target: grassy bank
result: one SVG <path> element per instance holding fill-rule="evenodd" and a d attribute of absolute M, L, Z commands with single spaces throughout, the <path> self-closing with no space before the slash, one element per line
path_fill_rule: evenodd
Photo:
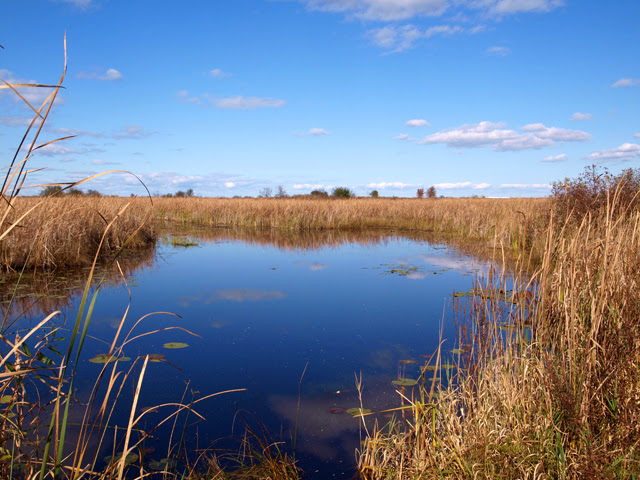
<path fill-rule="evenodd" d="M 432 390 L 430 383 L 405 395 L 411 396 L 416 420 L 397 426 L 381 428 L 365 441 L 359 460 L 362 479 L 462 478 L 544 478 L 575 479 L 638 478 L 640 471 L 640 334 L 637 327 L 640 314 L 640 214 L 637 209 L 623 212 L 623 205 L 612 196 L 602 208 L 580 219 L 574 217 L 565 225 L 551 225 L 547 231 L 541 265 L 531 280 L 510 287 L 505 278 L 491 277 L 479 281 L 474 296 L 456 299 L 462 350 L 457 378 L 446 388 Z"/>
<path fill-rule="evenodd" d="M 453 236 L 459 242 L 480 241 L 489 246 L 498 246 L 510 253 L 539 252 L 544 248 L 540 235 L 546 224 L 549 206 L 548 199 L 458 199 L 450 198 L 433 200 L 403 199 L 309 199 L 301 198 L 267 199 L 169 198 L 154 198 L 152 208 L 148 199 L 108 197 L 65 196 L 58 198 L 49 198 L 20 224 L 1 244 L 4 268 L 18 268 L 22 265 L 43 267 L 81 265 L 90 262 L 106 222 L 115 217 L 125 205 L 129 205 L 109 233 L 104 252 L 120 247 L 139 225 L 144 224 L 143 228 L 134 236 L 129 246 L 143 246 L 154 242 L 156 228 L 162 226 L 236 227 L 249 228 L 258 232 L 257 236 L 264 236 L 264 232 L 273 231 L 308 234 L 315 232 L 349 230 L 393 229 L 408 232 L 424 232 Z M 37 198 L 19 198 L 13 214 L 16 218 L 41 199 Z M 145 216 L 151 219 L 144 225 Z"/>

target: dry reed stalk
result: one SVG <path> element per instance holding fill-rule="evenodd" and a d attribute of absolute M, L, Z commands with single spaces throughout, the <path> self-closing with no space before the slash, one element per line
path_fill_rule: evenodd
<path fill-rule="evenodd" d="M 597 219 L 588 217 L 578 226 L 559 229 L 550 224 L 540 269 L 532 281 L 512 285 L 504 278 L 487 278 L 476 286 L 476 295 L 458 304 L 470 350 L 463 358 L 459 374 L 449 386 L 441 390 L 438 400 L 430 405 L 436 415 L 421 415 L 425 405 L 413 401 L 416 421 L 404 429 L 379 432 L 365 442 L 359 461 L 363 479 L 445 478 L 637 478 L 640 467 L 640 334 L 636 325 L 640 316 L 640 212 L 616 213 L 617 204 L 614 196 Z"/>

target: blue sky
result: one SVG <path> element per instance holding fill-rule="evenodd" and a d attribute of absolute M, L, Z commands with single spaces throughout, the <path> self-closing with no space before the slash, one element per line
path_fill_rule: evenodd
<path fill-rule="evenodd" d="M 40 139 L 45 141 L 70 134 L 78 136 L 39 151 L 30 161 L 31 168 L 46 168 L 29 176 L 28 183 L 76 180 L 105 170 L 120 169 L 135 173 L 154 194 L 190 189 L 203 196 L 257 195 L 262 188 L 282 185 L 289 194 L 346 185 L 362 196 L 377 188 L 382 196 L 415 196 L 416 188 L 434 186 L 440 196 L 541 196 L 549 193 L 549 182 L 580 174 L 586 166 L 597 162 L 614 172 L 640 165 L 640 2 L 580 0 L 231 0 L 168 2 L 161 0 L 7 0 L 0 23 L 0 77 L 10 82 L 57 83 L 64 63 L 63 37 L 67 34 L 68 70 L 64 90 Z M 8 90 L 0 90 L 0 144 L 7 166 L 24 131 L 29 111 Z M 133 176 L 108 175 L 83 186 L 106 193 L 126 195 L 145 191 Z M 30 100 L 41 100 L 42 90 L 23 89 Z"/>

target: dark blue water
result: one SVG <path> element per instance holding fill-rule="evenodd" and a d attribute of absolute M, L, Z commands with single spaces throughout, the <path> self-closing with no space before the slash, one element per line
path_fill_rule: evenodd
<path fill-rule="evenodd" d="M 243 387 L 244 392 L 221 395 L 205 401 L 194 407 L 207 421 L 196 423 L 196 415 L 190 415 L 186 431 L 187 445 L 193 449 L 229 445 L 215 440 L 243 432 L 238 411 L 255 426 L 263 423 L 286 450 L 292 448 L 295 429 L 296 457 L 309 478 L 349 478 L 354 474 L 355 452 L 361 437 L 361 422 L 345 414 L 330 414 L 328 408 L 360 406 L 354 376 L 362 376 L 362 403 L 373 412 L 399 406 L 399 397 L 391 381 L 398 377 L 400 360 L 413 359 L 418 363 L 404 367 L 404 377 L 418 378 L 424 357 L 436 351 L 442 330 L 445 352 L 456 347 L 451 308 L 451 292 L 470 289 L 476 272 L 486 270 L 487 265 L 455 253 L 443 246 L 394 237 L 381 242 L 320 247 L 312 250 L 280 248 L 239 241 L 199 241 L 199 246 L 186 248 L 160 244 L 153 265 L 137 272 L 131 283 L 131 301 L 125 287 L 107 287 L 100 292 L 83 354 L 78 385 L 79 397 L 86 397 L 101 367 L 87 361 L 96 354 L 109 351 L 103 340 L 110 343 L 130 300 L 121 340 L 139 318 L 152 312 L 173 312 L 181 317 L 160 313 L 144 318 L 130 336 L 172 327 L 181 327 L 147 335 L 125 345 L 124 353 L 132 358 L 149 353 L 164 353 L 167 363 L 150 363 L 145 375 L 139 407 L 146 407 Z M 133 390 L 124 390 L 115 417 L 125 424 Z M 166 450 L 168 426 L 158 431 L 150 446 Z M 149 428 L 170 410 L 147 415 L 144 425 Z M 162 348 L 165 342 L 187 342 L 188 348 L 173 350 Z M 74 305 L 67 312 L 68 319 L 73 319 Z"/>

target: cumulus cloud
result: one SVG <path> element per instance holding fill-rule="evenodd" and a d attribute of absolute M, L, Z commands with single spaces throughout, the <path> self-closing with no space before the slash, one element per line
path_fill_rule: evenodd
<path fill-rule="evenodd" d="M 416 138 L 411 137 L 407 134 L 402 134 L 392 137 L 392 139 L 401 141 L 410 142 L 418 141 L 418 139 Z"/>
<path fill-rule="evenodd" d="M 635 138 L 640 138 L 640 132 L 636 133 L 632 136 Z"/>
<path fill-rule="evenodd" d="M 366 185 L 369 188 L 383 189 L 390 188 L 400 189 L 409 188 L 413 188 L 417 186 L 416 184 L 409 184 L 401 182 L 381 182 L 379 183 L 370 183 Z"/>
<path fill-rule="evenodd" d="M 519 131 L 505 128 L 506 124 L 484 121 L 477 124 L 466 124 L 456 128 L 446 129 L 426 137 L 418 143 L 423 144 L 444 144 L 450 147 L 461 148 L 472 148 L 486 146 L 491 146 L 494 151 L 511 151 L 531 149 L 538 149 L 553 145 L 557 142 L 572 141 L 586 141 L 591 139 L 591 135 L 585 132 L 554 127 L 547 127 L 541 123 L 525 125 Z"/>
<path fill-rule="evenodd" d="M 0 124 L 7 126 L 27 126 L 31 123 L 32 119 L 31 117 L 6 116 L 0 116 Z"/>
<path fill-rule="evenodd" d="M 106 81 L 115 81 L 123 79 L 123 75 L 117 70 L 113 68 L 108 68 L 105 72 L 101 72 L 101 70 L 98 70 L 90 72 L 80 72 L 76 74 L 76 78 L 86 79 L 90 79 Z"/>
<path fill-rule="evenodd" d="M 225 182 L 224 185 L 227 188 L 233 188 L 237 185 L 236 184 L 235 182 L 227 181 L 229 182 Z"/>
<path fill-rule="evenodd" d="M 430 38 L 435 35 L 448 35 L 465 32 L 463 28 L 459 26 L 439 25 L 423 30 L 413 25 L 405 25 L 401 26 L 391 25 L 367 31 L 365 37 L 369 38 L 373 44 L 387 50 L 392 53 L 400 52 L 412 48 L 417 40 Z"/>
<path fill-rule="evenodd" d="M 596 151 L 586 156 L 585 159 L 597 162 L 625 162 L 640 157 L 640 145 L 631 143 L 625 143 L 614 149 Z"/>
<path fill-rule="evenodd" d="M 227 77 L 233 75 L 220 69 L 216 68 L 217 69 L 213 69 L 208 72 L 210 77 L 217 78 L 222 78 Z"/>
<path fill-rule="evenodd" d="M 72 4 L 76 6 L 77 7 L 84 9 L 88 8 L 91 4 L 93 0 L 62 0 L 63 2 Z"/>
<path fill-rule="evenodd" d="M 574 113 L 570 120 L 575 121 L 581 121 L 592 120 L 593 118 L 593 114 L 589 113 L 585 113 L 578 112 Z"/>
<path fill-rule="evenodd" d="M 88 153 L 105 152 L 105 150 L 100 148 L 75 148 L 67 146 L 59 142 L 50 144 L 37 150 L 38 154 L 48 156 L 50 157 L 55 156 L 64 156 L 85 154 Z"/>
<path fill-rule="evenodd" d="M 432 125 L 426 120 L 424 119 L 413 119 L 406 122 L 406 125 L 410 127 L 418 127 L 425 126 L 427 127 Z"/>
<path fill-rule="evenodd" d="M 621 78 L 621 79 L 617 81 L 614 84 L 610 85 L 614 88 L 625 87 L 629 87 L 633 86 L 640 85 L 640 78 Z"/>
<path fill-rule="evenodd" d="M 553 156 L 548 156 L 541 161 L 546 162 L 552 162 L 550 163 L 557 162 L 563 162 L 568 160 L 568 156 L 565 154 L 561 154 Z"/>
<path fill-rule="evenodd" d="M 476 3 L 488 9 L 488 13 L 500 16 L 522 13 L 545 13 L 564 5 L 564 0 L 482 0 Z"/>
<path fill-rule="evenodd" d="M 312 128 L 305 132 L 295 132 L 294 135 L 299 136 L 321 136 L 330 135 L 330 132 L 326 131 L 325 129 L 319 128 Z"/>
<path fill-rule="evenodd" d="M 493 56 L 506 56 L 510 54 L 511 54 L 511 49 L 507 47 L 501 46 L 491 46 L 493 47 L 489 47 L 486 51 L 487 54 Z"/>
<path fill-rule="evenodd" d="M 295 184 L 294 183 L 293 188 L 298 190 L 301 189 L 319 190 L 320 189 L 326 188 L 324 185 L 320 184 L 313 184 L 305 183 L 303 184 Z"/>

